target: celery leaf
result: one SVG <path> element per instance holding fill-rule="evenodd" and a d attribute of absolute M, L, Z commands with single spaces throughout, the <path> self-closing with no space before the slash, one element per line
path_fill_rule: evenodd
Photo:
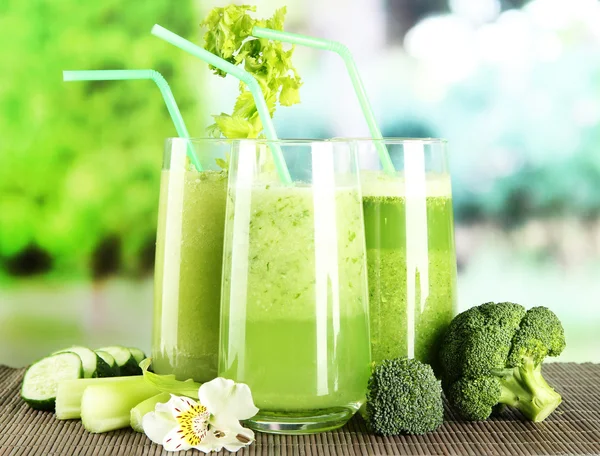
<path fill-rule="evenodd" d="M 303 83 L 292 63 L 293 48 L 286 51 L 281 42 L 255 38 L 251 36 L 254 26 L 283 30 L 286 11 L 286 7 L 278 8 L 270 19 L 255 20 L 249 13 L 256 12 L 256 7 L 248 5 L 228 5 L 230 6 L 213 8 L 201 24 L 206 30 L 204 37 L 205 49 L 235 65 L 240 65 L 255 77 L 262 89 L 270 116 L 273 116 L 277 105 L 290 106 L 300 102 L 299 89 Z M 245 85 L 240 83 L 240 92 L 231 115 L 223 113 L 214 117 L 215 123 L 208 127 L 208 134 L 213 137 L 242 138 L 258 138 L 263 127 L 252 95 Z M 216 75 L 225 76 L 225 73 L 211 66 Z"/>
<path fill-rule="evenodd" d="M 151 363 L 151 358 L 145 358 L 140 364 L 143 374 L 144 380 L 151 384 L 160 391 L 177 395 L 189 397 L 194 399 L 198 399 L 198 392 L 201 385 L 200 383 L 195 382 L 191 379 L 184 381 L 177 380 L 173 374 L 167 375 L 160 375 L 149 371 L 148 369 Z"/>

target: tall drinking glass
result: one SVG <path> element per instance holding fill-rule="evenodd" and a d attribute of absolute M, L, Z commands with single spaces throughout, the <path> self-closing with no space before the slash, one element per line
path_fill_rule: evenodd
<path fill-rule="evenodd" d="M 363 403 L 370 371 L 370 354 L 364 234 L 358 171 L 355 152 L 350 143 L 334 143 L 323 141 L 279 141 L 293 180 L 291 185 L 282 184 L 275 170 L 268 141 L 242 141 L 236 144 L 231 158 L 225 231 L 219 375 L 250 385 L 259 414 L 246 424 L 253 429 L 275 433 L 306 433 L 324 431 L 342 426 Z"/>
<path fill-rule="evenodd" d="M 367 253 L 372 357 L 375 361 L 402 356 L 414 357 L 436 367 L 436 354 L 440 337 L 451 321 L 455 312 L 456 294 L 456 259 L 454 241 L 451 183 L 448 168 L 446 141 L 438 139 L 386 139 L 382 140 L 356 140 L 360 161 Z M 382 171 L 377 152 L 382 144 L 389 151 L 397 172 L 391 175 Z"/>
<path fill-rule="evenodd" d="M 166 141 L 160 192 L 155 273 L 153 337 L 152 351 L 153 367 L 158 374 L 175 374 L 178 379 L 183 380 L 190 378 L 200 382 L 208 381 L 217 376 L 220 314 L 220 294 L 227 181 L 227 170 L 222 168 L 231 147 L 230 143 L 220 140 L 190 140 L 179 138 L 173 138 Z M 197 171 L 192 165 L 186 152 L 195 154 L 202 166 L 203 171 Z"/>

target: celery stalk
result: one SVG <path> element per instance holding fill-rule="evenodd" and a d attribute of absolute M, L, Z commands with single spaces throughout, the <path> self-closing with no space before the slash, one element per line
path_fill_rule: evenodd
<path fill-rule="evenodd" d="M 130 426 L 130 419 L 131 409 L 143 401 L 161 392 L 140 376 L 140 380 L 133 383 L 98 384 L 89 386 L 84 390 L 81 402 L 81 417 L 84 428 L 91 433 L 101 433 Z"/>
<path fill-rule="evenodd" d="M 155 410 L 156 404 L 161 403 L 165 403 L 169 401 L 170 397 L 170 393 L 163 392 L 147 399 L 137 405 L 131 409 L 130 420 L 130 424 L 134 431 L 139 432 L 143 432 L 142 421 L 144 415 Z"/>
<path fill-rule="evenodd" d="M 70 380 L 66 380 L 59 382 L 57 391 L 56 402 L 56 418 L 61 420 L 68 419 L 79 419 L 81 416 L 81 401 L 85 390 L 88 386 L 97 385 L 112 385 L 116 388 L 122 388 L 125 390 L 131 389 L 136 387 L 144 382 L 143 376 L 138 376 L 117 377 L 105 378 L 93 378 Z"/>

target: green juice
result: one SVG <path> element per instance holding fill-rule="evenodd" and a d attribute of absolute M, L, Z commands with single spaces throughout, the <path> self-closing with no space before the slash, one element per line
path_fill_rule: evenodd
<path fill-rule="evenodd" d="M 227 180 L 227 173 L 214 171 L 194 172 L 179 172 L 163 171 L 161 178 L 155 273 L 153 346 L 152 353 L 154 371 L 160 374 L 174 374 L 180 380 L 191 378 L 200 382 L 208 381 L 217 376 L 220 315 L 220 295 Z"/>
<path fill-rule="evenodd" d="M 427 180 L 426 194 L 408 208 L 403 181 L 387 182 L 367 179 L 363 187 L 363 202 L 368 269 L 372 357 L 374 361 L 410 355 L 424 362 L 435 365 L 437 349 L 440 337 L 454 316 L 456 285 L 456 264 L 454 244 L 452 203 L 449 176 L 438 176 Z M 416 205 L 426 205 L 419 211 L 411 212 Z M 413 248 L 419 241 L 422 246 L 421 250 Z"/>
<path fill-rule="evenodd" d="M 337 190 L 330 209 L 318 208 L 320 196 L 314 196 L 312 188 L 276 188 L 264 186 L 250 190 L 252 204 L 247 207 L 247 213 L 235 212 L 235 203 L 231 203 L 228 217 L 246 221 L 236 226 L 235 221 L 228 223 L 225 246 L 222 346 L 220 375 L 249 385 L 256 404 L 262 411 L 291 412 L 342 407 L 357 409 L 363 401 L 370 372 L 370 360 L 366 304 L 364 243 L 359 194 L 356 190 Z"/>

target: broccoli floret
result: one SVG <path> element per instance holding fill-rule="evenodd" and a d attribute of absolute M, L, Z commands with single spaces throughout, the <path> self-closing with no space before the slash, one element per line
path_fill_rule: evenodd
<path fill-rule="evenodd" d="M 561 396 L 548 385 L 541 373 L 542 364 L 546 356 L 558 356 L 565 347 L 564 330 L 557 316 L 546 307 L 536 307 L 526 311 L 522 306 L 512 303 L 486 303 L 459 314 L 451 323 L 441 345 L 440 360 L 442 371 L 442 385 L 449 401 L 466 420 L 486 420 L 497 406 L 506 405 L 516 408 L 529 420 L 537 422 L 542 421 L 555 410 L 562 400 Z"/>
<path fill-rule="evenodd" d="M 399 358 L 391 360 L 385 360 L 375 365 L 373 372 L 368 383 L 365 417 L 370 429 L 375 433 L 383 435 L 395 435 L 403 433 L 412 434 L 423 434 L 436 429 L 443 423 L 443 408 L 441 384 L 436 378 L 431 367 L 414 359 Z"/>

